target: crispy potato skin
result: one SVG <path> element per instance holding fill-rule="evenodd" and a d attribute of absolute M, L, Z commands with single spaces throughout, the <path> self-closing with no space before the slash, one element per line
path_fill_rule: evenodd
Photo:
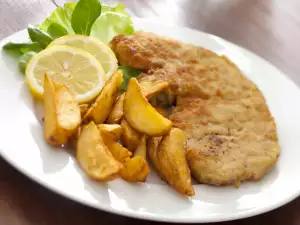
<path fill-rule="evenodd" d="M 120 139 L 121 135 L 122 135 L 123 129 L 120 125 L 116 124 L 99 124 L 98 127 L 99 128 L 101 132 L 107 133 L 112 135 L 116 141 Z"/>
<path fill-rule="evenodd" d="M 172 128 L 170 132 L 162 138 L 158 145 L 152 138 L 150 145 L 149 156 L 152 161 L 154 166 L 159 172 L 158 174 L 162 176 L 163 180 L 164 180 L 180 193 L 185 195 L 192 196 L 195 194 L 192 184 L 191 179 L 191 175 L 186 158 L 185 152 L 186 144 L 186 138 L 183 131 L 177 128 Z M 158 147 L 155 149 L 156 145 Z"/>
<path fill-rule="evenodd" d="M 83 118 L 84 122 L 87 122 L 91 120 L 95 121 L 96 124 L 100 124 L 105 122 L 113 108 L 117 95 L 123 82 L 123 75 L 121 71 L 117 71 L 109 80 L 105 85 L 94 103 L 89 109 Z"/>
<path fill-rule="evenodd" d="M 122 178 L 127 181 L 134 182 L 139 181 L 144 182 L 147 178 L 147 177 L 150 172 L 150 170 L 145 158 L 144 158 L 140 156 L 135 156 L 137 157 L 134 157 L 124 163 L 124 166 L 120 173 Z"/>
<path fill-rule="evenodd" d="M 131 78 L 128 84 L 124 100 L 124 115 L 131 127 L 142 133 L 146 134 L 150 136 L 161 136 L 169 132 L 172 126 L 172 122 L 164 117 L 155 110 L 148 101 L 143 95 L 140 87 L 137 80 L 135 78 Z"/>
<path fill-rule="evenodd" d="M 122 164 L 115 159 L 107 148 L 101 136 L 101 133 L 93 121 L 92 120 L 89 124 L 83 127 L 78 140 L 77 145 L 77 158 L 80 165 L 85 172 L 92 178 L 97 180 L 104 181 L 110 180 L 116 178 L 119 174 L 119 173 L 122 168 Z"/>
<path fill-rule="evenodd" d="M 169 84 L 167 83 L 169 82 L 159 80 L 155 81 L 155 80 L 153 81 L 149 81 L 141 82 L 140 85 L 143 96 L 147 98 L 148 99 L 150 99 L 159 93 L 167 88 Z"/>
<path fill-rule="evenodd" d="M 163 81 L 154 81 L 152 82 L 145 82 L 141 83 L 141 87 L 143 95 L 147 98 L 150 99 L 154 96 L 168 87 L 168 83 Z M 125 94 L 124 92 L 123 94 L 119 96 L 107 120 L 107 123 L 112 124 L 119 124 L 121 121 L 123 117 L 124 113 L 123 108 L 123 106 Z"/>
<path fill-rule="evenodd" d="M 110 124 L 118 124 L 120 123 L 122 119 L 124 114 L 123 111 L 123 105 L 125 94 L 124 92 L 123 94 L 119 96 L 109 116 L 107 120 L 107 123 Z"/>
<path fill-rule="evenodd" d="M 130 151 L 134 151 L 137 146 L 139 145 L 142 134 L 137 131 L 129 125 L 129 123 L 125 120 L 127 119 L 123 119 L 121 123 L 121 127 L 123 128 L 123 132 L 121 138 L 121 139 L 123 143 Z"/>
<path fill-rule="evenodd" d="M 74 97 L 65 86 L 53 83 L 51 79 L 46 75 L 45 77 L 44 88 L 45 92 L 44 97 L 44 107 L 45 111 L 44 122 L 44 135 L 47 142 L 51 145 L 55 146 L 59 146 L 67 143 L 69 138 L 75 133 L 77 128 L 80 124 L 81 120 L 79 107 Z"/>
<path fill-rule="evenodd" d="M 134 152 L 134 157 L 139 156 L 140 156 L 146 159 L 147 152 L 146 147 L 147 149 L 146 142 L 146 135 L 143 135 L 140 140 L 140 142 Z"/>
<path fill-rule="evenodd" d="M 104 132 L 100 129 L 101 136 L 104 142 L 108 149 L 112 154 L 115 159 L 122 163 L 124 163 L 128 160 L 129 160 L 132 155 L 132 153 L 115 140 L 114 136 L 106 132 Z"/>

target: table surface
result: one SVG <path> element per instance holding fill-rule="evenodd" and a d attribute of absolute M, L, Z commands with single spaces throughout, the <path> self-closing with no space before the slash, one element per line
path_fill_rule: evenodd
<path fill-rule="evenodd" d="M 300 86 L 300 51 L 300 0 L 294 0 L 197 0 L 124 0 L 131 14 L 138 17 L 146 18 L 174 25 L 185 26 L 214 34 L 246 48 L 265 58 L 284 72 Z M 83 224 L 87 225 L 100 224 L 159 224 L 153 222 L 137 220 L 111 214 L 89 208 L 60 196 L 40 186 L 18 172 L 9 165 L 0 157 L 0 221 L 2 225 L 46 225 L 51 224 L 62 225 L 71 224 L 75 225 Z M 62 5 L 66 1 L 62 0 L 0 0 L 0 39 L 26 27 L 29 23 L 34 24 L 39 22 L 58 5 Z M 300 197 L 285 206 L 268 213 L 256 217 L 219 224 L 225 225 L 268 224 L 286 224 L 291 225 L 300 224 Z M 116 1 L 101 1 L 107 3 L 113 3 Z"/>

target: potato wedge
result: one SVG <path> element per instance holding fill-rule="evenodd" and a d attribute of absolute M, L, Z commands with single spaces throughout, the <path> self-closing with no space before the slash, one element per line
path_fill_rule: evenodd
<path fill-rule="evenodd" d="M 168 135 L 164 136 L 163 138 L 159 137 L 150 137 L 147 142 L 147 149 L 148 155 L 157 173 L 164 181 L 168 183 L 173 187 L 180 193 L 190 196 L 194 196 L 194 190 L 192 186 L 191 179 L 190 171 L 187 164 L 186 160 L 185 151 L 185 138 L 184 134 L 181 130 L 176 128 L 172 128 Z"/>
<path fill-rule="evenodd" d="M 155 110 L 163 116 L 167 118 L 169 114 L 167 110 L 163 108 L 159 107 L 155 107 Z"/>
<path fill-rule="evenodd" d="M 136 78 L 131 78 L 128 84 L 124 99 L 124 115 L 131 127 L 142 133 L 146 134 L 150 136 L 160 136 L 165 134 L 169 132 L 172 126 L 172 122 L 164 117 L 155 110 L 148 101 L 142 94 L 141 89 Z"/>
<path fill-rule="evenodd" d="M 101 136 L 104 142 L 108 149 L 112 154 L 115 159 L 122 163 L 124 163 L 128 160 L 130 160 L 130 158 L 132 155 L 132 153 L 115 140 L 115 138 L 111 135 L 109 133 L 103 132 L 100 129 Z"/>
<path fill-rule="evenodd" d="M 67 143 L 69 138 L 75 133 L 77 128 L 81 124 L 81 119 L 79 106 L 71 92 L 63 85 L 54 83 L 46 74 L 44 84 L 44 109 L 45 113 L 44 118 L 44 135 L 47 142 L 51 145 L 55 146 L 59 146 Z"/>
<path fill-rule="evenodd" d="M 161 173 L 161 170 L 159 165 L 159 161 L 157 155 L 157 150 L 160 142 L 162 138 L 163 137 L 148 137 L 147 142 L 147 152 L 149 157 L 151 161 L 153 166 L 157 173 L 161 178 L 163 180 L 166 182 L 166 178 L 165 178 L 163 173 Z"/>
<path fill-rule="evenodd" d="M 167 88 L 169 84 L 165 81 L 158 80 L 156 81 L 149 81 L 141 82 L 140 85 L 143 96 L 147 98 L 147 99 L 151 99 L 154 96 L 162 91 Z"/>
<path fill-rule="evenodd" d="M 116 124 L 99 124 L 98 127 L 102 133 L 103 132 L 108 133 L 112 135 L 116 141 L 120 139 L 122 132 L 123 128 L 120 125 Z"/>
<path fill-rule="evenodd" d="M 140 142 L 134 152 L 134 157 L 139 156 L 140 156 L 146 159 L 147 152 L 146 147 L 147 147 L 146 144 L 146 135 L 143 135 L 140 140 Z"/>
<path fill-rule="evenodd" d="M 112 124 L 119 124 L 121 121 L 123 117 L 123 104 L 125 95 L 124 93 L 120 96 L 119 96 L 115 104 L 113 109 L 110 114 L 107 120 L 107 123 Z"/>
<path fill-rule="evenodd" d="M 168 83 L 164 81 L 156 81 L 154 82 L 145 82 L 141 83 L 142 92 L 145 97 L 149 99 L 151 98 L 158 93 L 168 87 Z M 107 123 L 112 124 L 119 124 L 122 119 L 124 114 L 123 111 L 123 105 L 125 94 L 124 92 L 121 96 L 119 96 L 116 103 L 107 120 Z"/>
<path fill-rule="evenodd" d="M 136 181 L 140 181 L 144 182 L 147 178 L 148 174 L 149 176 L 150 170 L 148 164 L 146 160 L 146 135 L 143 135 L 139 144 L 134 153 L 134 157 L 130 159 L 125 161 L 124 166 L 120 173 L 122 178 L 125 180 L 133 182 Z"/>
<path fill-rule="evenodd" d="M 89 109 L 83 118 L 84 122 L 87 122 L 91 120 L 94 120 L 96 124 L 98 124 L 102 123 L 106 120 L 110 113 L 112 109 L 115 102 L 116 97 L 121 86 L 123 82 L 123 75 L 121 71 L 117 71 L 109 80 L 105 85 L 94 103 Z"/>
<path fill-rule="evenodd" d="M 158 165 L 160 170 L 160 174 L 163 174 L 163 177 L 167 183 L 168 183 L 173 187 L 179 192 L 186 195 L 191 196 L 195 194 L 192 184 L 191 174 L 187 162 L 185 149 L 186 147 L 186 137 L 183 131 L 177 128 L 172 128 L 168 134 L 162 138 L 159 145 L 157 149 L 157 155 Z"/>
<path fill-rule="evenodd" d="M 80 165 L 85 172 L 92 178 L 97 180 L 104 181 L 110 180 L 116 178 L 122 168 L 122 164 L 115 159 L 104 143 L 100 131 L 93 121 L 83 127 L 80 134 L 79 138 L 77 142 L 77 158 Z"/>
<path fill-rule="evenodd" d="M 88 105 L 90 104 L 83 104 L 79 105 L 80 109 L 81 117 L 85 117 L 84 116 L 88 110 L 90 106 Z"/>
<path fill-rule="evenodd" d="M 139 181 L 144 182 L 147 178 L 147 177 L 150 172 L 149 166 L 148 165 L 146 159 L 140 156 L 138 156 L 131 158 L 132 159 L 126 161 L 123 166 L 124 166 L 120 173 L 121 176 L 124 180 L 132 182 Z"/>
<path fill-rule="evenodd" d="M 122 143 L 131 151 L 134 151 L 136 147 L 137 147 L 140 142 L 140 137 L 141 139 L 142 134 L 137 131 L 130 126 L 126 119 L 122 119 L 121 126 L 123 128 L 123 132 L 121 138 Z"/>

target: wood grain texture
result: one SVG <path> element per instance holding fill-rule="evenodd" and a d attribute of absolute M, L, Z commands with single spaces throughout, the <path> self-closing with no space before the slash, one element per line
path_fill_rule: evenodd
<path fill-rule="evenodd" d="M 179 26 L 186 26 L 214 34 L 244 47 L 258 54 L 278 67 L 300 86 L 300 41 L 300 4 L 299 0 L 202 0 L 123 0 L 132 15 Z M 65 225 L 128 224 L 134 225 L 159 224 L 147 221 L 135 220 L 95 210 L 66 199 L 40 186 L 19 173 L 0 158 L 0 225 L 46 225 L 50 224 Z M 62 5 L 66 0 L 0 0 L 0 39 L 26 27 L 29 23 L 34 24 L 40 21 L 55 8 L 55 4 Z M 279 225 L 283 224 L 292 225 L 300 224 L 300 198 L 285 206 L 271 212 L 262 215 L 247 219 L 223 223 L 221 225 Z M 115 3 L 115 0 L 101 2 Z"/>

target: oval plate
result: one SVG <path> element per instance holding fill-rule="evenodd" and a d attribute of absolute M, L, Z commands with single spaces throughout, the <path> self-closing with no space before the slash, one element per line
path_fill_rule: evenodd
<path fill-rule="evenodd" d="M 300 157 L 299 145 L 300 135 L 300 104 L 296 104 L 300 98 L 300 90 L 290 79 L 273 66 L 261 58 L 250 52 L 215 36 L 185 28 L 171 27 L 142 20 L 134 20 L 135 28 L 154 32 L 207 48 L 219 54 L 224 54 L 237 64 L 244 74 L 256 84 L 264 94 L 270 109 L 277 123 L 281 151 L 281 155 L 275 168 L 259 182 L 249 182 L 242 184 L 240 188 L 228 187 L 216 187 L 205 185 L 195 185 L 196 196 L 189 198 L 181 196 L 163 182 L 152 172 L 146 183 L 128 183 L 120 179 L 106 183 L 98 183 L 88 178 L 81 170 L 70 152 L 53 149 L 46 144 L 43 137 L 41 105 L 33 100 L 24 82 L 24 76 L 19 73 L 16 60 L 2 51 L 0 58 L 0 101 L 3 107 L 1 109 L 0 126 L 0 152 L 3 158 L 27 176 L 44 186 L 64 196 L 86 205 L 109 212 L 132 217 L 159 221 L 180 222 L 213 222 L 237 219 L 260 214 L 276 208 L 296 198 L 300 192 L 300 165 L 299 161 Z M 27 39 L 27 31 L 21 31 L 1 41 L 0 47 L 8 41 L 23 41 Z"/>

